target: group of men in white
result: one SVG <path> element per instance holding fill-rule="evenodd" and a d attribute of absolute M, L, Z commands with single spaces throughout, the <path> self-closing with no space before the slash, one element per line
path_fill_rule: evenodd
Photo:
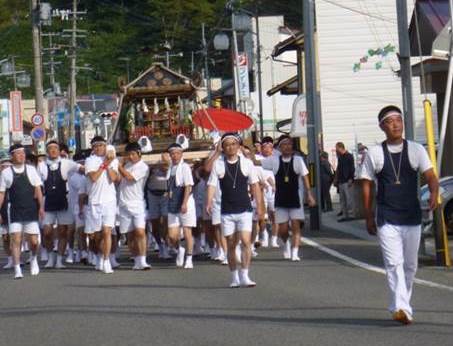
<path fill-rule="evenodd" d="M 94 265 L 96 270 L 108 274 L 121 265 L 117 262 L 120 239 L 126 244 L 134 261 L 133 270 L 146 270 L 152 268 L 147 261 L 147 251 L 152 245 L 158 249 L 160 258 L 169 259 L 175 257 L 177 267 L 193 269 L 193 255 L 207 254 L 213 259 L 229 266 L 231 273 L 230 287 L 253 287 L 257 284 L 249 277 L 250 258 L 257 255 L 256 246 L 283 247 L 284 259 L 300 261 L 300 227 L 304 219 L 304 194 L 310 206 L 315 204 L 309 185 L 308 172 L 302 157 L 295 154 L 290 136 L 281 136 L 275 151 L 272 138 L 264 138 L 258 153 L 243 145 L 240 136 L 235 133 L 225 133 L 207 159 L 191 166 L 183 160 L 183 146 L 172 143 L 157 165 L 150 166 L 142 160 L 140 144 L 127 143 L 124 157 L 117 157 L 113 146 L 108 145 L 104 138 L 97 136 L 91 141 L 91 150 L 88 155 L 76 154 L 72 159 L 60 157 L 60 144 L 53 140 L 46 143 L 46 157 L 36 165 L 27 162 L 25 148 L 17 143 L 10 147 L 10 159 L 1 164 L 0 185 L 1 228 L 8 261 L 4 269 L 14 268 L 14 279 L 23 278 L 22 260 L 29 261 L 31 275 L 38 275 L 40 270 L 38 255 L 46 268 L 64 269 L 68 263 L 81 262 Z M 20 256 L 25 249 L 31 253 L 26 260 Z"/>
<path fill-rule="evenodd" d="M 119 264 L 116 257 L 119 237 L 124 235 L 136 270 L 151 269 L 146 259 L 150 233 L 158 246 L 159 257 L 169 259 L 176 256 L 176 267 L 193 269 L 193 256 L 207 249 L 211 258 L 228 265 L 231 273 L 230 288 L 256 286 L 249 273 L 251 259 L 256 253 L 255 245 L 278 247 L 279 236 L 285 260 L 300 261 L 300 239 L 304 216 L 304 203 L 315 206 L 304 159 L 293 150 L 293 139 L 286 135 L 281 135 L 274 149 L 273 138 L 263 138 L 258 150 L 253 151 L 243 144 L 238 133 L 225 133 L 206 160 L 190 165 L 183 160 L 183 148 L 177 143 L 170 144 L 160 163 L 151 168 L 141 159 L 141 147 L 136 143 L 126 144 L 124 157 L 117 158 L 113 147 L 109 147 L 103 137 L 96 136 L 92 141 L 92 150 L 86 159 L 76 154 L 73 160 L 61 157 L 59 144 L 53 140 L 47 143 L 47 157 L 35 167 L 26 163 L 25 148 L 18 143 L 10 147 L 10 160 L 2 164 L 0 178 L 0 218 L 5 250 L 9 257 L 5 268 L 14 268 L 14 279 L 22 278 L 21 250 L 28 246 L 31 275 L 38 275 L 40 270 L 37 257 L 40 250 L 46 268 L 64 268 L 66 263 L 82 261 L 93 264 L 97 270 L 110 275 Z M 419 173 L 423 176 L 430 190 L 429 206 L 432 211 L 438 207 L 439 183 L 426 151 L 421 145 L 403 138 L 404 127 L 401 110 L 395 106 L 386 106 L 378 113 L 378 122 L 387 139 L 369 150 L 359 176 L 362 181 L 367 231 L 377 236 L 382 251 L 390 295 L 390 311 L 394 320 L 404 324 L 413 323 L 413 311 L 410 303 L 414 279 L 417 268 L 422 218 L 418 195 Z M 272 223 L 270 242 L 266 225 Z M 376 191 L 376 208 L 373 204 L 372 190 Z M 74 257 L 75 233 L 78 246 Z"/>

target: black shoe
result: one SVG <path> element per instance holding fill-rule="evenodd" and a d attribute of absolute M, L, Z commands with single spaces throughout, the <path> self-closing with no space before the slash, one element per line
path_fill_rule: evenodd
<path fill-rule="evenodd" d="M 337 216 L 339 217 L 343 215 L 343 213 L 341 210 L 338 214 L 337 212 Z"/>

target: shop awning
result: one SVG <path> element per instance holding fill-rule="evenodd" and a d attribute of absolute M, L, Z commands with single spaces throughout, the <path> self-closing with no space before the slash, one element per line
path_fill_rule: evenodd
<path fill-rule="evenodd" d="M 293 51 L 299 49 L 303 49 L 304 47 L 304 34 L 299 32 L 296 36 L 292 36 L 278 43 L 274 48 L 272 53 L 272 57 L 274 58 L 282 54 L 287 51 Z"/>
<path fill-rule="evenodd" d="M 295 95 L 299 94 L 298 85 L 298 76 L 296 75 L 285 81 L 279 84 L 267 91 L 267 96 L 271 96 L 279 92 L 284 95 Z"/>

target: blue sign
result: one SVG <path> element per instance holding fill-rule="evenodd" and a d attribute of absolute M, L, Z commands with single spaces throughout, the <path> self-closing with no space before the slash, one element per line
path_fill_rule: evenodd
<path fill-rule="evenodd" d="M 76 144 L 75 140 L 74 138 L 70 138 L 69 140 L 68 138 L 68 144 L 69 148 L 75 148 Z"/>
<path fill-rule="evenodd" d="M 46 134 L 46 132 L 44 128 L 40 127 L 36 127 L 31 130 L 30 135 L 33 139 L 33 140 L 38 141 L 44 138 Z"/>

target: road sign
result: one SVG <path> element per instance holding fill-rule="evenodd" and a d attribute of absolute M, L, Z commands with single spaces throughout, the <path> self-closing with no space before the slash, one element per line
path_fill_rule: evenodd
<path fill-rule="evenodd" d="M 27 146 L 33 145 L 33 138 L 29 135 L 24 134 L 23 137 L 22 141 L 21 142 L 22 145 Z"/>
<path fill-rule="evenodd" d="M 39 113 L 35 113 L 31 118 L 31 123 L 32 121 L 33 126 L 37 127 L 43 125 L 44 121 L 44 119 L 43 115 Z"/>
<path fill-rule="evenodd" d="M 46 134 L 46 132 L 44 128 L 38 127 L 36 127 L 31 130 L 30 134 L 33 139 L 33 140 L 38 141 L 44 138 Z"/>
<path fill-rule="evenodd" d="M 19 91 L 11 91 L 10 93 L 11 111 L 11 131 L 14 132 L 22 132 L 23 130 L 22 113 L 22 99 L 21 92 Z"/>

